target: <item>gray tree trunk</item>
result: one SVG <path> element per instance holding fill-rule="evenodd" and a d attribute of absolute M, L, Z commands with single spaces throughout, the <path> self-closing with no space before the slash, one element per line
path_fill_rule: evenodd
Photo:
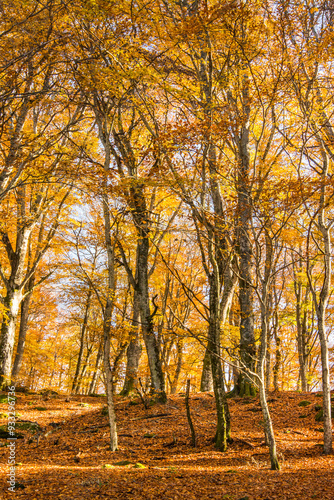
<path fill-rule="evenodd" d="M 220 315 L 219 292 L 217 294 L 217 287 L 219 287 L 216 277 L 212 274 L 210 282 L 210 306 L 209 341 L 209 348 L 211 356 L 211 361 L 213 384 L 216 405 L 217 419 L 217 424 L 215 440 L 215 447 L 221 451 L 226 451 L 227 447 L 227 442 L 230 437 L 230 420 L 228 407 L 226 397 L 223 374 L 222 370 L 220 346 Z"/>
<path fill-rule="evenodd" d="M 125 376 L 124 385 L 121 394 L 124 396 L 130 395 L 129 394 L 134 391 L 137 385 L 138 376 L 139 362 L 141 355 L 142 351 L 142 347 L 139 338 L 139 298 L 136 289 L 134 290 L 133 307 L 132 322 L 130 343 L 127 349 L 127 359 L 126 372 Z"/>
<path fill-rule="evenodd" d="M 278 382 L 279 378 L 279 373 L 281 366 L 281 359 L 282 359 L 280 343 L 281 341 L 280 337 L 278 335 L 278 315 L 277 311 L 275 311 L 274 318 L 274 330 L 273 332 L 275 340 L 276 345 L 275 354 L 275 362 L 273 368 L 273 383 L 274 389 L 277 393 L 279 390 Z"/>
<path fill-rule="evenodd" d="M 84 394 L 84 390 L 83 388 L 87 385 L 87 381 L 84 380 L 86 376 L 88 365 L 92 350 L 93 346 L 91 346 L 87 348 L 87 352 L 85 360 L 78 377 L 75 389 L 75 394 Z"/>
<path fill-rule="evenodd" d="M 333 220 L 326 222 L 326 209 L 328 201 L 326 199 L 326 185 L 327 181 L 329 160 L 326 151 L 322 148 L 323 164 L 323 169 L 321 175 L 322 184 L 320 194 L 317 222 L 317 228 L 321 233 L 323 245 L 323 263 L 324 267 L 322 275 L 321 291 L 318 295 L 312 280 L 311 271 L 308 257 L 307 266 L 307 272 L 316 312 L 321 350 L 322 374 L 323 398 L 324 436 L 324 453 L 329 454 L 333 453 L 332 438 L 331 401 L 330 381 L 329 352 L 326 328 L 326 313 L 331 286 L 332 275 L 332 265 L 331 261 L 332 257 L 331 231 L 333 224 Z M 308 255 L 309 253 L 309 242 L 311 227 L 308 236 Z M 321 147 L 323 143 L 319 140 Z"/>
<path fill-rule="evenodd" d="M 273 251 L 272 242 L 267 232 L 266 233 L 266 254 L 264 275 L 262 281 L 261 312 L 261 340 L 257 371 L 258 375 L 260 404 L 261 406 L 264 422 L 266 441 L 269 447 L 269 451 L 272 470 L 279 470 L 280 468 L 277 456 L 274 432 L 266 396 L 265 377 L 265 364 L 267 348 L 268 330 L 269 285 L 270 287 L 272 269 Z"/>
<path fill-rule="evenodd" d="M 4 300 L 6 312 L 3 316 L 0 344 L 0 389 L 5 387 L 11 379 L 12 360 L 14 347 L 16 323 L 20 306 L 25 294 L 26 287 L 31 283 L 41 260 L 48 248 L 56 232 L 61 209 L 70 191 L 67 191 L 61 201 L 52 224 L 48 229 L 44 243 L 43 240 L 43 219 L 40 227 L 34 256 L 31 263 L 27 256 L 30 237 L 34 228 L 49 204 L 43 205 L 46 201 L 48 190 L 42 186 L 38 192 L 31 193 L 30 200 L 27 200 L 25 186 L 17 188 L 17 221 L 15 251 L 12 245 L 8 235 L 4 230 L 0 232 L 1 238 L 7 254 L 11 275 L 7 278 L 0 265 L 1 278 L 7 291 Z M 45 279 L 44 277 L 39 283 Z"/>
<path fill-rule="evenodd" d="M 75 373 L 72 384 L 72 393 L 78 393 L 80 382 L 79 377 L 83 355 L 84 349 L 84 343 L 85 335 L 88 323 L 89 313 L 92 294 L 92 290 L 89 286 L 85 307 L 84 316 L 81 328 L 80 337 L 80 346 L 78 356 Z M 81 375 L 80 379 L 83 377 Z"/>
<path fill-rule="evenodd" d="M 201 377 L 200 390 L 202 392 L 209 392 L 213 391 L 213 381 L 212 377 L 211 358 L 209 347 L 209 341 L 206 349 L 205 354 L 203 361 L 202 373 Z"/>
<path fill-rule="evenodd" d="M 23 300 L 21 304 L 20 326 L 19 330 L 19 334 L 17 348 L 12 371 L 12 378 L 18 385 L 18 379 L 21 367 L 25 344 L 28 327 L 29 311 L 32 295 L 30 292 Z"/>
<path fill-rule="evenodd" d="M 270 347 L 270 343 L 271 339 L 268 331 L 267 340 L 267 348 L 265 366 L 265 386 L 267 393 L 270 389 L 271 375 L 271 362 Z M 268 325 L 268 321 L 267 319 L 267 323 Z"/>
<path fill-rule="evenodd" d="M 170 388 L 171 388 L 171 394 L 175 394 L 177 391 L 177 387 L 182 367 L 183 355 L 183 344 L 182 340 L 178 339 L 177 344 L 177 364 L 173 379 L 172 380 Z"/>
<path fill-rule="evenodd" d="M 297 336 L 298 355 L 299 365 L 299 376 L 301 384 L 301 390 L 304 392 L 308 391 L 307 371 L 308 369 L 308 360 L 307 331 L 307 311 L 302 312 L 302 285 L 298 276 L 297 272 L 300 273 L 303 269 L 300 261 L 299 265 L 296 271 L 293 264 L 294 278 L 294 288 L 296 300 L 296 314 Z M 308 292 L 306 289 L 304 302 L 307 302 Z"/>
<path fill-rule="evenodd" d="M 254 371 L 256 354 L 254 330 L 253 291 L 251 284 L 251 260 L 252 256 L 250 227 L 252 214 L 251 195 L 251 189 L 249 177 L 250 164 L 249 145 L 249 123 L 250 109 L 249 86 L 248 78 L 245 75 L 242 92 L 244 121 L 241 127 L 240 135 L 237 139 L 239 158 L 239 166 L 237 187 L 238 195 L 238 229 L 237 234 L 239 258 L 239 293 L 240 315 L 240 354 L 243 365 L 251 371 Z M 240 395 L 255 395 L 255 390 L 250 377 L 240 372 L 238 384 L 238 391 Z"/>
<path fill-rule="evenodd" d="M 152 391 L 158 394 L 159 398 L 162 402 L 166 402 L 165 384 L 162 367 L 158 343 L 154 332 L 153 317 L 150 310 L 149 299 L 148 265 L 149 249 L 149 233 L 143 212 L 134 216 L 137 221 L 138 240 L 137 247 L 137 267 L 136 269 L 139 304 L 142 332 L 146 348 L 151 377 Z M 132 193 L 134 199 L 142 198 L 140 204 L 136 208 L 142 212 L 142 207 L 146 204 L 141 191 Z"/>
<path fill-rule="evenodd" d="M 35 282 L 35 275 L 32 275 L 28 282 L 27 286 L 25 288 L 25 295 L 21 304 L 20 324 L 18 341 L 16 353 L 13 367 L 12 372 L 12 379 L 15 380 L 16 384 L 18 383 L 18 378 L 21 367 L 25 344 L 28 328 L 29 312 L 32 295 L 33 290 Z M 30 251 L 29 254 L 30 257 Z"/>
<path fill-rule="evenodd" d="M 110 434 L 110 447 L 111 451 L 116 451 L 118 447 L 118 439 L 117 432 L 116 415 L 114 405 L 113 387 L 112 372 L 110 364 L 110 329 L 113 305 L 113 299 L 108 298 L 104 313 L 104 329 L 103 327 L 104 335 L 104 352 L 103 350 L 104 367 L 106 386 L 107 403 L 108 409 L 108 415 Z"/>
<path fill-rule="evenodd" d="M 5 317 L 3 320 L 1 328 L 0 357 L 0 385 L 3 390 L 10 383 L 11 379 L 12 360 L 15 338 L 16 323 L 22 297 L 22 292 L 15 290 L 10 290 L 4 301 Z"/>
<path fill-rule="evenodd" d="M 332 443 L 332 426 L 331 403 L 330 378 L 328 344 L 325 326 L 325 307 L 320 306 L 318 312 L 318 329 L 321 347 L 322 375 L 323 404 L 324 441 L 324 454 L 330 454 L 333 452 Z"/>
<path fill-rule="evenodd" d="M 32 229 L 32 225 L 22 229 L 18 228 L 16 243 L 16 248 L 15 253 L 12 247 L 7 234 L 3 233 L 2 237 L 6 248 L 11 268 L 11 274 L 6 283 L 7 294 L 4 300 L 5 315 L 4 313 L 1 329 L 0 352 L 0 388 L 5 389 L 3 388 L 11 382 L 12 361 L 15 338 L 15 333 L 18 315 L 23 296 L 23 286 L 22 282 L 24 273 L 24 267 L 29 243 L 29 239 Z"/>
<path fill-rule="evenodd" d="M 103 334 L 103 354 L 107 401 L 110 436 L 110 447 L 111 451 L 116 451 L 118 447 L 118 442 L 116 416 L 114 405 L 112 369 L 110 363 L 110 351 L 111 343 L 110 334 L 112 315 L 114 306 L 116 282 L 115 275 L 115 266 L 114 245 L 111 240 L 111 225 L 107 193 L 103 193 L 104 232 L 107 253 L 108 273 L 107 297 L 104 309 Z M 107 154 L 106 162 L 109 167 L 109 159 Z"/>
<path fill-rule="evenodd" d="M 100 365 L 103 355 L 103 342 L 100 342 L 99 349 L 97 355 L 94 369 L 91 382 L 89 387 L 89 391 L 88 392 L 90 395 L 95 394 L 96 390 L 97 382 L 99 377 L 100 371 Z"/>

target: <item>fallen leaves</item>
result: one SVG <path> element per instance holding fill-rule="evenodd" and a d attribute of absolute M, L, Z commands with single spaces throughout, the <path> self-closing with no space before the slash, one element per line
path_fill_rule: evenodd
<path fill-rule="evenodd" d="M 239 500 L 244 497 L 253 500 L 304 500 L 312 497 L 319 500 L 333 500 L 334 481 L 332 471 L 334 458 L 322 455 L 321 437 L 313 408 L 317 401 L 316 395 L 308 394 L 312 410 L 306 418 L 299 419 L 300 408 L 297 404 L 307 396 L 296 393 L 281 393 L 270 403 L 282 469 L 279 473 L 270 471 L 267 449 L 263 447 L 263 429 L 258 424 L 262 416 L 255 412 L 248 412 L 247 408 L 258 408 L 257 398 L 248 400 L 246 405 L 242 399 L 230 400 L 233 443 L 225 454 L 214 449 L 212 439 L 215 430 L 214 400 L 209 393 L 196 395 L 192 403 L 196 417 L 194 423 L 198 436 L 198 449 L 191 448 L 184 401 L 181 396 L 171 396 L 167 405 L 157 405 L 146 410 L 142 405 L 129 405 L 128 399 L 118 399 L 116 407 L 119 431 L 119 450 L 113 454 L 108 448 L 107 418 L 101 414 L 105 398 L 79 398 L 88 404 L 79 408 L 75 402 L 51 401 L 46 402 L 47 411 L 36 412 L 29 403 L 31 396 L 20 397 L 17 406 L 24 419 L 37 421 L 46 430 L 38 446 L 27 443 L 32 432 L 24 430 L 24 443 L 17 443 L 17 461 L 22 464 L 17 469 L 17 482 L 25 486 L 15 492 L 15 498 L 43 500 L 55 499 L 64 500 L 93 500 L 100 498 L 147 500 L 162 498 L 168 500 L 223 499 Z M 5 488 L 6 467 L 2 467 L 3 499 L 14 498 Z M 3 446 L 0 450 L 1 463 L 6 463 L 7 450 Z M 160 418 L 163 413 L 168 413 L 168 419 Z M 55 410 L 59 421 L 54 421 Z"/>

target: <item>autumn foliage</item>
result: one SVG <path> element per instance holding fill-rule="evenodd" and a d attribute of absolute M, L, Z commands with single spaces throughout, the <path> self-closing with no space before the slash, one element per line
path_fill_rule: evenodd
<path fill-rule="evenodd" d="M 0 380 L 3 391 L 10 383 L 34 393 L 46 388 L 62 394 L 107 396 L 111 450 L 118 450 L 115 396 L 139 397 L 144 405 L 165 404 L 168 396 L 185 391 L 189 379 L 192 392 L 214 392 L 216 424 L 214 446 L 224 452 L 233 438 L 233 415 L 229 410 L 229 396 L 259 397 L 272 470 L 280 468 L 268 395 L 270 391 L 322 392 L 324 453 L 332 453 L 331 396 L 334 358 L 332 252 L 334 180 L 333 5 L 326 1 L 181 1 L 29 0 L 0 5 L 0 287 Z"/>

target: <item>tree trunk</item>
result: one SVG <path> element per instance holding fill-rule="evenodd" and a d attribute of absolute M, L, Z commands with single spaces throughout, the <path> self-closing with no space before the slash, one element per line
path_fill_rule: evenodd
<path fill-rule="evenodd" d="M 120 395 L 126 396 L 130 394 L 134 391 L 137 385 L 138 376 L 139 362 L 142 351 L 142 347 L 139 338 L 139 300 L 138 294 L 136 290 L 134 290 L 133 307 L 132 325 L 131 332 L 131 337 L 129 345 L 127 349 L 127 363 L 124 385 Z"/>
<path fill-rule="evenodd" d="M 331 408 L 330 374 L 329 364 L 328 345 L 325 329 L 325 308 L 320 307 L 318 311 L 318 328 L 321 347 L 322 375 L 323 404 L 324 434 L 324 454 L 332 454 L 332 431 Z"/>
<path fill-rule="evenodd" d="M 112 380 L 113 394 L 117 393 L 116 392 L 117 380 L 119 380 L 118 373 L 122 359 L 124 355 L 128 345 L 128 342 L 122 342 L 124 343 L 120 343 L 119 342 L 118 351 L 114 359 L 113 365 L 112 368 Z"/>
<path fill-rule="evenodd" d="M 101 340 L 99 347 L 99 348 L 96 359 L 95 365 L 91 382 L 88 393 L 91 394 L 89 395 L 95 394 L 98 378 L 100 371 L 100 363 L 103 356 L 103 343 Z"/>
<path fill-rule="evenodd" d="M 254 371 L 256 350 L 255 349 L 254 325 L 253 316 L 253 306 L 252 289 L 250 285 L 251 275 L 250 271 L 251 261 L 250 257 L 251 255 L 249 239 L 250 237 L 247 226 L 249 222 L 250 214 L 250 209 L 246 206 L 249 202 L 247 197 L 240 193 L 239 200 L 241 213 L 240 217 L 241 225 L 239 237 L 240 267 L 239 293 L 240 315 L 240 347 L 241 361 L 245 368 Z M 240 372 L 238 385 L 240 395 L 254 395 L 255 393 L 251 378 Z"/>
<path fill-rule="evenodd" d="M 81 390 L 81 394 L 84 394 L 83 389 L 82 390 L 80 386 L 85 387 L 86 383 L 85 385 L 84 379 L 86 376 L 86 374 L 91 353 L 92 349 L 92 347 L 90 347 L 87 351 L 87 353 L 85 361 L 78 378 L 77 381 L 75 390 L 75 394 L 80 394 L 79 390 Z"/>
<path fill-rule="evenodd" d="M 257 372 L 259 379 L 259 393 L 260 401 L 264 422 L 266 441 L 269 447 L 271 466 L 271 470 L 279 470 L 280 468 L 277 457 L 275 437 L 266 397 L 265 380 L 265 372 L 264 368 L 266 359 L 268 331 L 268 289 L 270 285 L 273 255 L 273 249 L 272 242 L 267 232 L 266 233 L 266 253 L 264 277 L 262 281 L 261 312 L 261 341 Z"/>
<path fill-rule="evenodd" d="M 80 340 L 80 347 L 78 357 L 75 374 L 73 379 L 72 386 L 72 393 L 77 393 L 80 385 L 79 377 L 84 349 L 84 340 L 87 327 L 88 323 L 89 313 L 91 301 L 92 291 L 91 287 L 89 287 L 85 308 L 84 316 L 82 325 L 81 329 Z"/>
<path fill-rule="evenodd" d="M 149 300 L 148 267 L 149 242 L 148 231 L 142 227 L 142 214 L 140 220 L 141 226 L 139 229 L 137 248 L 137 267 L 136 271 L 137 277 L 138 295 L 142 332 L 146 348 L 151 377 L 152 391 L 158 394 L 161 401 L 164 402 L 167 400 L 165 390 L 165 386 L 160 356 L 159 349 L 156 337 L 154 333 L 153 320 L 150 309 Z M 139 196 L 143 196 L 141 192 Z"/>
<path fill-rule="evenodd" d="M 266 396 L 265 386 L 261 380 L 259 384 L 259 389 L 260 403 L 262 411 L 264 421 L 266 441 L 269 447 L 269 451 L 271 464 L 271 470 L 279 470 L 280 466 L 278 461 L 276 449 L 276 445 L 272 423 L 268 406 Z M 264 373 L 260 377 L 264 377 Z"/>
<path fill-rule="evenodd" d="M 182 367 L 183 353 L 183 343 L 181 339 L 178 339 L 177 344 L 177 364 L 174 376 L 171 385 L 171 394 L 175 394 L 177 392 L 177 388 L 178 382 Z"/>
<path fill-rule="evenodd" d="M 324 438 L 324 453 L 327 455 L 333 453 L 332 440 L 331 399 L 330 388 L 330 377 L 329 360 L 328 343 L 325 323 L 327 306 L 330 293 L 332 276 L 332 268 L 331 261 L 332 257 L 331 230 L 334 221 L 326 223 L 326 216 L 325 212 L 326 202 L 325 195 L 328 172 L 328 160 L 326 152 L 322 150 L 323 156 L 323 161 L 322 182 L 318 213 L 318 229 L 320 229 L 324 246 L 323 251 L 323 263 L 324 267 L 322 275 L 323 277 L 321 290 L 318 295 L 311 279 L 309 260 L 307 267 L 308 278 L 316 311 L 318 326 L 318 331 L 321 349 L 322 375 L 323 397 Z M 309 244 L 310 230 L 308 236 L 308 256 L 309 254 Z"/>
<path fill-rule="evenodd" d="M 28 328 L 29 311 L 31 299 L 32 297 L 32 293 L 30 293 L 22 300 L 21 307 L 20 324 L 18 341 L 16 353 L 12 373 L 12 378 L 17 385 L 18 381 L 18 377 L 21 367 L 22 359 L 24 351 L 25 345 L 26 336 Z"/>
<path fill-rule="evenodd" d="M 18 314 L 22 297 L 21 290 L 14 290 L 9 291 L 4 301 L 4 306 L 5 310 L 1 328 L 0 357 L 0 388 L 3 389 L 10 384 L 11 379 L 12 359 L 15 340 L 15 333 Z"/>
<path fill-rule="evenodd" d="M 10 262 L 11 270 L 11 274 L 5 284 L 6 286 L 7 294 L 4 300 L 4 311 L 1 329 L 0 352 L 0 389 L 4 389 L 10 382 L 11 378 L 12 365 L 12 361 L 15 339 L 15 333 L 19 309 L 23 298 L 23 288 L 22 281 L 24 273 L 24 268 L 29 242 L 29 238 L 32 230 L 32 226 L 21 228 L 21 223 L 20 221 L 16 239 L 16 251 L 14 252 L 6 232 L 2 234 L 2 239 L 7 250 L 7 254 Z"/>
<path fill-rule="evenodd" d="M 146 349 L 151 378 L 151 391 L 157 394 L 161 402 L 166 402 L 165 384 L 162 367 L 158 341 L 154 331 L 153 318 L 156 311 L 152 314 L 150 310 L 149 287 L 149 278 L 148 273 L 150 238 L 150 220 L 146 204 L 146 200 L 144 194 L 144 186 L 139 182 L 129 188 L 128 198 L 137 232 L 137 241 L 136 272 L 134 277 L 127 263 L 126 257 L 119 242 L 124 264 L 127 270 L 130 281 L 138 296 L 138 302 L 142 333 Z M 129 171 L 133 175 L 136 167 L 128 165 Z M 118 135 L 115 140 L 119 141 Z"/>
<path fill-rule="evenodd" d="M 305 310 L 302 316 L 302 285 L 299 281 L 300 279 L 294 270 L 294 286 L 296 301 L 296 314 L 297 336 L 298 355 L 299 365 L 299 376 L 301 384 L 301 390 L 305 393 L 308 389 L 307 377 L 308 359 L 306 336 L 307 314 Z M 301 262 L 300 262 L 297 271 L 298 269 L 299 274 L 302 270 Z M 307 302 L 307 292 L 306 290 L 305 302 Z"/>
<path fill-rule="evenodd" d="M 116 417 L 114 405 L 112 370 L 110 364 L 110 329 L 113 305 L 113 299 L 108 297 L 104 315 L 104 342 L 103 344 L 104 348 L 103 352 L 104 364 L 104 368 L 106 384 L 106 389 L 108 412 L 108 416 L 110 432 L 110 447 L 111 451 L 116 451 L 118 447 L 118 439 L 117 432 Z"/>
<path fill-rule="evenodd" d="M 200 389 L 201 392 L 209 392 L 213 391 L 213 381 L 212 377 L 211 358 L 209 347 L 210 342 L 208 340 L 208 343 L 203 361 L 203 365 L 201 378 Z"/>
<path fill-rule="evenodd" d="M 217 419 L 217 426 L 215 440 L 215 447 L 221 451 L 226 451 L 227 447 L 227 442 L 230 437 L 230 421 L 228 407 L 226 398 L 222 368 L 220 354 L 220 312 L 219 289 L 218 277 L 213 272 L 210 278 L 210 291 L 209 306 L 210 312 L 209 335 L 209 349 L 211 357 L 211 361 L 213 384 L 216 405 Z"/>
<path fill-rule="evenodd" d="M 271 375 L 271 365 L 270 346 L 270 341 L 271 339 L 269 333 L 269 329 L 268 327 L 267 344 L 266 360 L 265 365 L 266 369 L 265 370 L 265 386 L 267 393 L 270 389 Z"/>
<path fill-rule="evenodd" d="M 249 177 L 250 164 L 249 145 L 249 124 L 250 108 L 249 85 L 248 77 L 244 75 L 242 85 L 242 93 L 243 123 L 241 127 L 239 136 L 236 139 L 238 150 L 238 158 L 239 164 L 237 188 L 238 196 L 238 224 L 237 235 L 239 258 L 239 294 L 240 316 L 240 353 L 241 361 L 245 368 L 254 372 L 256 351 L 255 347 L 254 326 L 253 299 L 253 290 L 251 284 L 251 259 L 252 255 L 250 226 L 252 217 L 251 188 Z M 237 389 L 240 395 L 255 395 L 255 390 L 251 378 L 240 371 Z"/>
<path fill-rule="evenodd" d="M 282 356 L 281 354 L 280 343 L 281 341 L 279 336 L 278 335 L 278 314 L 276 309 L 274 316 L 274 336 L 276 345 L 275 354 L 275 362 L 273 368 L 273 379 L 274 391 L 278 392 L 279 390 L 278 383 L 279 373 L 281 365 L 281 360 Z"/>
<path fill-rule="evenodd" d="M 103 203 L 104 227 L 104 234 L 107 253 L 108 273 L 108 279 L 106 303 L 104 308 L 103 329 L 103 354 L 107 401 L 110 436 L 110 447 L 111 451 L 116 451 L 118 447 L 118 442 L 116 416 L 114 405 L 112 370 L 110 364 L 110 349 L 111 343 L 110 334 L 112 315 L 114 306 L 116 285 L 114 245 L 111 240 L 111 226 L 108 199 L 107 193 L 105 192 L 102 199 Z M 105 166 L 109 168 L 110 162 L 110 153 L 107 148 L 106 153 Z"/>

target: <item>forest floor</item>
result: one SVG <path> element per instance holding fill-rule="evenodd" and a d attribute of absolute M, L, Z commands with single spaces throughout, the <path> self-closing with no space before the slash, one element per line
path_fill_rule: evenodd
<path fill-rule="evenodd" d="M 212 393 L 191 394 L 191 410 L 198 438 L 198 448 L 191 447 L 184 395 L 169 396 L 167 405 L 157 404 L 146 410 L 140 401 L 116 397 L 119 438 L 119 451 L 112 453 L 108 448 L 107 417 L 102 415 L 102 408 L 106 405 L 105 397 L 77 397 L 55 396 L 48 399 L 40 395 L 18 395 L 15 408 L 19 415 L 15 432 L 24 436 L 16 441 L 16 493 L 8 492 L 8 450 L 5 439 L 0 440 L 0 458 L 1 470 L 0 499 L 11 498 L 34 500 L 54 499 L 69 500 L 80 499 L 193 500 L 198 499 L 253 500 L 334 499 L 334 456 L 322 455 L 322 423 L 315 420 L 316 406 L 323 402 L 317 394 L 286 392 L 268 395 L 281 465 L 281 471 L 271 471 L 267 448 L 263 443 L 263 423 L 258 398 L 229 398 L 233 442 L 224 454 L 215 450 L 212 441 L 215 430 L 215 405 Z M 20 429 L 31 425 L 18 420 L 38 422 L 44 429 L 38 445 L 31 429 Z M 6 425 L 7 403 L 0 405 L 0 425 Z M 300 402 L 306 400 L 312 403 L 307 406 L 299 406 Z"/>

